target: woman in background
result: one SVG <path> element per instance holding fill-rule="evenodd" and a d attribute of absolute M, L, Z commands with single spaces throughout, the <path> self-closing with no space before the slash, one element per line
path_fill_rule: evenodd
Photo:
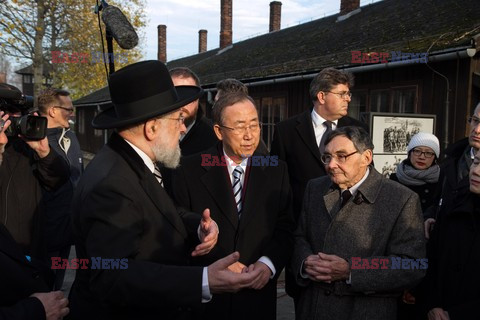
<path fill-rule="evenodd" d="M 434 195 L 439 183 L 440 169 L 439 165 L 437 164 L 440 153 L 439 139 L 431 133 L 419 132 L 412 137 L 407 147 L 408 157 L 397 165 L 396 172 L 390 175 L 390 179 L 399 182 L 418 194 L 420 199 L 422 210 L 425 214 L 426 209 L 432 205 L 434 200 Z M 417 303 L 416 305 L 414 295 L 417 290 L 413 289 L 410 291 L 405 291 L 401 301 L 399 303 L 398 320 L 414 320 L 425 319 L 421 317 L 421 311 Z M 426 228 L 430 227 L 429 218 L 425 224 Z"/>
<path fill-rule="evenodd" d="M 439 139 L 431 133 L 419 132 L 412 137 L 407 148 L 408 158 L 397 165 L 396 172 L 390 175 L 390 179 L 398 182 L 406 186 L 419 195 L 423 212 L 433 204 L 433 197 L 438 184 L 440 173 L 440 168 L 437 163 L 439 158 L 440 152 Z"/>

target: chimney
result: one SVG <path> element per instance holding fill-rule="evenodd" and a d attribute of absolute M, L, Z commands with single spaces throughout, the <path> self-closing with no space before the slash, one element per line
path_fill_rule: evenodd
<path fill-rule="evenodd" d="M 279 1 L 274 1 L 270 2 L 270 17 L 269 32 L 277 31 L 280 30 L 281 26 L 281 9 L 282 3 Z"/>
<path fill-rule="evenodd" d="M 2 72 L 0 72 L 0 83 L 6 83 L 6 73 Z"/>
<path fill-rule="evenodd" d="M 166 44 L 166 36 L 167 38 L 166 30 L 167 26 L 165 25 L 158 25 L 158 60 L 164 63 L 166 63 L 167 59 Z"/>
<path fill-rule="evenodd" d="M 232 0 L 221 0 L 221 19 L 220 42 L 220 50 L 232 44 Z"/>
<path fill-rule="evenodd" d="M 360 6 L 360 0 L 341 0 L 340 14 L 343 15 L 344 15 L 350 12 L 359 8 Z"/>
<path fill-rule="evenodd" d="M 206 52 L 207 50 L 207 35 L 208 31 L 203 29 L 199 30 L 199 53 Z"/>

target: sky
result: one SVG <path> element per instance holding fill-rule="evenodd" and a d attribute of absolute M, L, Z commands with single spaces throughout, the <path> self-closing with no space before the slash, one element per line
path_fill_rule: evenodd
<path fill-rule="evenodd" d="M 157 39 L 157 25 L 162 24 L 167 25 L 167 62 L 173 60 L 198 53 L 198 31 L 205 28 L 208 32 L 207 50 L 219 48 L 220 18 L 220 0 L 147 0 L 146 12 L 147 16 L 147 27 L 143 30 L 144 38 L 139 44 L 143 50 L 145 59 L 157 59 L 158 44 Z M 269 27 L 269 13 L 271 0 L 233 0 L 233 43 L 263 34 L 268 33 Z M 340 8 L 340 0 L 280 0 L 282 4 L 281 29 L 286 28 L 334 14 L 338 13 Z M 380 0 L 361 0 L 361 6 L 370 4 Z"/>

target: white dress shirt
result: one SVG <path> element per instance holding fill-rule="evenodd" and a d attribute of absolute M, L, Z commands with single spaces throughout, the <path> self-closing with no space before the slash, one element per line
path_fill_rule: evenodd
<path fill-rule="evenodd" d="M 327 129 L 323 122 L 328 121 L 322 117 L 313 109 L 311 113 L 312 122 L 314 130 L 317 146 L 319 146 L 321 140 L 323 135 L 326 131 Z M 338 120 L 334 120 L 336 121 L 330 121 L 333 123 L 332 126 L 332 130 L 335 130 L 338 124 Z"/>

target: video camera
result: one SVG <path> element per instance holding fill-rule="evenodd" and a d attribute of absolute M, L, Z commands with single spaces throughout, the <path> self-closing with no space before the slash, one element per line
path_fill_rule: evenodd
<path fill-rule="evenodd" d="M 12 123 L 6 131 L 6 135 L 12 137 L 16 137 L 21 134 L 26 140 L 40 140 L 45 138 L 47 129 L 47 118 L 38 116 L 30 115 L 29 110 L 33 108 L 33 97 L 24 95 L 16 87 L 5 84 L 0 84 L 0 110 L 4 111 L 12 115 L 8 118 Z M 21 113 L 21 116 L 11 116 L 16 113 Z"/>

